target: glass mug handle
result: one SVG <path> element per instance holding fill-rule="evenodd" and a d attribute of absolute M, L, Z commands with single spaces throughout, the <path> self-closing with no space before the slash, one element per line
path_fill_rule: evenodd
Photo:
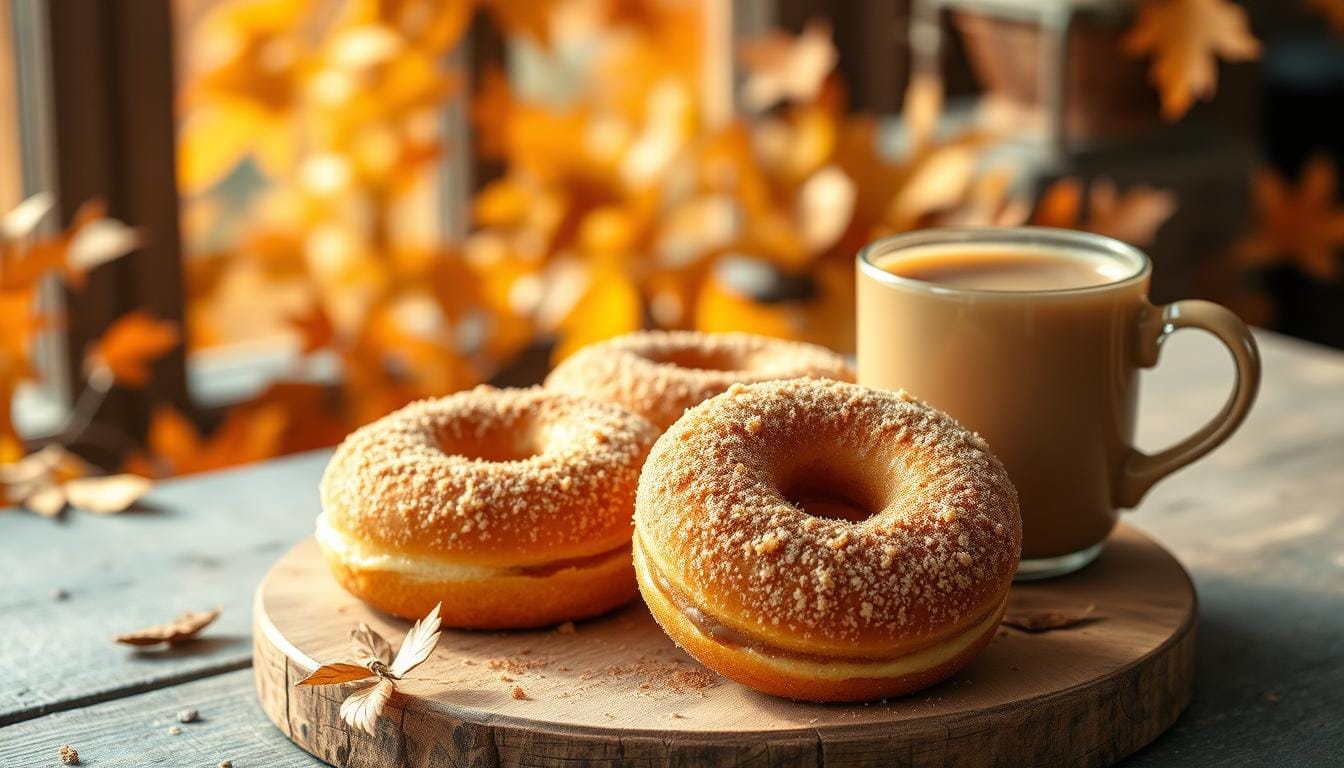
<path fill-rule="evenodd" d="M 1236 369 L 1233 389 L 1220 412 L 1198 431 L 1174 446 L 1150 456 L 1132 447 L 1124 462 L 1118 488 L 1117 504 L 1122 507 L 1133 507 L 1155 483 L 1176 470 L 1202 457 L 1226 440 L 1244 420 L 1257 394 L 1261 373 L 1260 359 L 1257 345 L 1248 327 L 1231 311 L 1214 303 L 1198 300 L 1184 300 L 1159 307 L 1148 306 L 1140 317 L 1136 352 L 1138 364 L 1145 368 L 1157 365 L 1162 342 L 1177 329 L 1189 327 L 1205 330 L 1219 339 L 1232 354 Z"/>

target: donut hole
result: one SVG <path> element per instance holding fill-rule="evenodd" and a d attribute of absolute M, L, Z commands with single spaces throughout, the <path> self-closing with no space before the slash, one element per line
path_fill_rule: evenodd
<path fill-rule="evenodd" d="M 438 436 L 438 446 L 444 453 L 482 461 L 495 462 L 521 461 L 539 455 L 541 451 L 533 429 L 527 424 L 514 424 L 507 428 L 499 428 L 472 435 L 455 435 L 441 432 Z"/>
<path fill-rule="evenodd" d="M 789 469 L 777 481 L 779 489 L 789 502 L 811 516 L 854 522 L 866 521 L 885 506 L 861 467 L 852 463 L 823 460 L 812 460 Z"/>
<path fill-rule="evenodd" d="M 724 350 L 685 348 L 645 356 L 653 362 L 690 370 L 713 371 L 733 371 L 741 368 L 739 356 L 734 352 Z"/>

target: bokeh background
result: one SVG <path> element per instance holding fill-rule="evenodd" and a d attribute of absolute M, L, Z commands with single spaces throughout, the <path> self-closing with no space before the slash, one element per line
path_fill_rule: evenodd
<path fill-rule="evenodd" d="M 1193 0 L 864 0 L 846 3 L 793 0 L 180 0 L 169 3 L 0 0 L 0 373 L 0 478 L 7 500 L 52 515 L 72 501 L 62 485 L 76 478 L 107 478 L 105 496 L 84 506 L 115 508 L 145 478 L 202 471 L 332 444 L 349 431 L 409 401 L 485 383 L 528 385 L 580 345 L 639 328 L 742 330 L 853 349 L 853 255 L 871 238 L 931 225 L 1034 223 L 1100 232 L 1143 246 L 1155 259 L 1154 300 L 1199 296 L 1226 303 L 1251 323 L 1344 348 L 1344 206 L 1337 201 L 1336 159 L 1344 145 L 1344 2 Z"/>

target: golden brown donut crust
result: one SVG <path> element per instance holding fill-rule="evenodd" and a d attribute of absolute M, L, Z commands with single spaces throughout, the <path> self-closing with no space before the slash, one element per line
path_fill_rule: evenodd
<path fill-rule="evenodd" d="M 352 433 L 337 449 L 320 482 L 323 513 L 318 522 L 318 540 L 334 575 L 347 589 L 378 608 L 400 616 L 417 617 L 442 600 L 445 625 L 481 628 L 536 626 L 595 615 L 621 604 L 635 595 L 629 551 L 634 492 L 641 464 L 657 434 L 652 424 L 618 406 L 540 389 L 504 390 L 480 387 L 471 391 L 412 404 Z"/>
<path fill-rule="evenodd" d="M 716 623 L 772 651 L 880 662 L 919 652 L 978 631 L 988 615 L 1002 607 L 1020 555 L 1021 526 L 1016 493 L 1002 465 L 981 440 L 947 416 L 904 395 L 833 381 L 805 379 L 738 386 L 690 410 L 657 441 L 642 471 L 636 506 L 636 569 L 650 607 L 668 600 L 650 593 L 650 585 L 665 583 Z M 807 514 L 789 496 L 819 495 L 841 495 L 869 514 L 851 520 Z M 683 647 L 710 665 L 737 652 L 691 631 L 674 632 L 670 621 L 658 618 Z M 801 698 L 828 700 L 847 687 L 794 678 L 768 687 Z M 909 690 L 910 680 L 850 687 L 893 692 Z"/>
<path fill-rule="evenodd" d="M 480 387 L 446 397 L 416 402 L 355 431 L 337 448 L 320 481 L 322 507 L 332 528 L 356 540 L 410 556 L 452 559 L 455 563 L 499 567 L 526 566 L 602 553 L 629 541 L 635 488 L 640 468 L 657 433 L 645 420 L 617 406 L 536 388 L 522 390 Z"/>
<path fill-rule="evenodd" d="M 502 576 L 480 581 L 410 578 L 385 570 L 367 568 L 324 552 L 333 575 L 348 591 L 390 614 L 409 619 L 423 618 L 436 604 L 441 604 L 440 615 L 445 626 L 479 629 L 500 629 L 543 626 L 598 616 L 630 601 L 638 592 L 628 551 L 622 549 L 593 568 L 564 570 L 542 577 Z"/>
<path fill-rule="evenodd" d="M 688 408 L 726 390 L 730 385 L 811 376 L 853 382 L 855 373 L 840 355 L 816 345 L 741 333 L 712 334 L 688 331 L 647 331 L 628 334 L 585 347 L 561 363 L 546 379 L 546 388 L 621 404 L 650 420 L 659 429 L 667 429 Z"/>

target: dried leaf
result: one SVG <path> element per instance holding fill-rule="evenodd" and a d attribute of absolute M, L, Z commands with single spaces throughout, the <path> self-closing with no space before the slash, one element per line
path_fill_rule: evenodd
<path fill-rule="evenodd" d="M 342 719 L 353 728 L 372 736 L 376 735 L 376 723 L 396 685 L 389 679 L 382 679 L 377 682 L 352 693 L 341 703 L 340 712 Z"/>
<path fill-rule="evenodd" d="M 336 662 L 321 665 L 309 675 L 294 685 L 329 685 L 338 684 L 360 680 L 374 676 L 374 672 L 366 667 L 354 664 Z"/>
<path fill-rule="evenodd" d="M 73 269 L 83 272 L 88 272 L 100 265 L 117 259 L 139 248 L 143 240 L 140 232 L 114 219 L 100 218 L 82 225 L 73 235 L 66 248 L 66 264 Z"/>
<path fill-rule="evenodd" d="M 762 39 L 743 44 L 739 53 L 747 73 L 742 95 L 743 104 L 748 108 L 757 111 L 765 110 L 781 102 L 807 103 L 816 99 L 826 79 L 837 63 L 838 56 L 832 40 L 829 22 L 814 19 L 808 22 L 800 36 L 795 37 L 783 31 L 775 31 Z"/>
<path fill-rule="evenodd" d="M 1039 633 L 1062 629 L 1066 629 L 1101 620 L 1102 617 L 1092 615 L 1096 606 L 1090 604 L 1084 610 L 1076 612 L 1051 611 L 1047 612 L 1013 613 L 1005 613 L 1001 623 L 1026 632 Z"/>
<path fill-rule="evenodd" d="M 114 636 L 114 640 L 120 643 L 138 646 L 148 646 L 162 643 L 173 644 L 192 638 L 204 628 L 217 619 L 221 612 L 220 607 L 208 611 L 196 612 L 187 612 L 174 621 Z"/>
<path fill-rule="evenodd" d="M 360 622 L 358 626 L 352 629 L 350 635 L 351 644 L 358 662 L 366 666 L 374 662 L 380 663 L 384 666 L 391 665 L 393 657 L 393 650 L 389 642 L 364 622 Z"/>
<path fill-rule="evenodd" d="M 1337 279 L 1341 273 L 1339 250 L 1344 247 L 1344 206 L 1336 203 L 1337 179 L 1335 168 L 1326 157 L 1317 156 L 1310 159 L 1301 171 L 1299 183 L 1294 187 L 1275 171 L 1267 168 L 1259 171 L 1254 179 L 1254 197 L 1256 209 L 1256 224 L 1234 249 L 1241 266 L 1261 268 L 1288 263 L 1321 282 Z"/>
<path fill-rule="evenodd" d="M 814 174 L 803 184 L 798 194 L 796 215 L 803 246 L 813 254 L 822 253 L 835 244 L 848 227 L 853 217 L 857 195 L 853 181 L 837 166 L 829 165 Z"/>
<path fill-rule="evenodd" d="M 126 510 L 138 501 L 154 485 L 150 479 L 134 474 L 119 474 L 107 476 L 83 478 L 66 481 L 62 486 L 69 504 L 73 507 L 97 514 L 116 514 Z"/>
<path fill-rule="evenodd" d="M 1130 187 L 1122 194 L 1118 194 L 1115 183 L 1103 179 L 1094 182 L 1090 191 L 1087 230 L 1142 247 L 1152 243 L 1158 230 L 1174 213 L 1177 207 L 1177 198 L 1172 192 L 1141 184 Z"/>
<path fill-rule="evenodd" d="M 149 365 L 178 344 L 181 337 L 176 323 L 158 320 L 142 310 L 135 310 L 124 315 L 112 324 L 86 355 L 85 362 L 86 371 L 104 367 L 109 370 L 117 382 L 125 386 L 139 387 L 148 383 L 150 376 Z"/>
<path fill-rule="evenodd" d="M 1115 238 L 1142 247 L 1150 244 L 1161 226 L 1177 209 L 1177 201 L 1174 193 L 1145 185 L 1136 185 L 1120 193 L 1114 183 L 1106 179 L 1097 179 L 1087 186 L 1079 179 L 1069 177 L 1055 181 L 1044 191 L 1030 220 L 1032 224 L 1089 231 Z M 1086 214 L 1084 212 L 1083 197 L 1085 190 L 1087 194 Z"/>
<path fill-rule="evenodd" d="M 18 240 L 31 234 L 55 205 L 55 196 L 45 192 L 40 192 L 29 197 L 0 218 L 0 238 L 7 240 Z"/>
<path fill-rule="evenodd" d="M 1150 78 L 1160 91 L 1164 118 L 1175 121 L 1185 114 L 1196 99 L 1208 99 L 1215 93 L 1217 81 L 1217 57 L 1232 61 L 1252 60 L 1260 55 L 1260 43 L 1249 31 L 1244 9 L 1227 0 L 1147 0 L 1140 8 L 1134 24 L 1123 41 L 1126 51 L 1134 55 L 1151 54 Z"/>
<path fill-rule="evenodd" d="M 933 136 L 943 106 L 944 88 L 942 79 L 937 73 L 917 73 L 911 77 L 907 85 L 900 116 L 907 135 L 907 143 L 911 151 L 917 151 L 927 145 Z"/>
<path fill-rule="evenodd" d="M 427 659 L 437 645 L 440 635 L 440 613 L 441 604 L 436 604 L 435 608 L 423 619 L 417 621 L 407 633 L 390 668 L 391 674 L 399 679 Z"/>
<path fill-rule="evenodd" d="M 60 514 L 66 506 L 67 498 L 61 486 L 53 482 L 40 482 L 32 484 L 29 488 L 16 488 L 18 498 L 23 505 L 30 510 L 44 517 L 52 518 Z"/>
<path fill-rule="evenodd" d="M 58 444 L 51 443 L 13 463 L 0 464 L 0 484 L 16 484 L 31 483 L 52 474 L 58 466 L 67 461 L 70 454 Z"/>
<path fill-rule="evenodd" d="M 127 465 L 138 473 L 153 472 L 157 463 L 177 474 L 187 474 L 228 467 L 273 457 L 281 443 L 289 418 L 285 410 L 271 403 L 250 403 L 232 408 L 208 440 L 204 439 L 191 421 L 171 407 L 163 406 L 155 409 L 151 418 L 147 442 L 157 462 L 150 462 L 142 458 Z"/>

